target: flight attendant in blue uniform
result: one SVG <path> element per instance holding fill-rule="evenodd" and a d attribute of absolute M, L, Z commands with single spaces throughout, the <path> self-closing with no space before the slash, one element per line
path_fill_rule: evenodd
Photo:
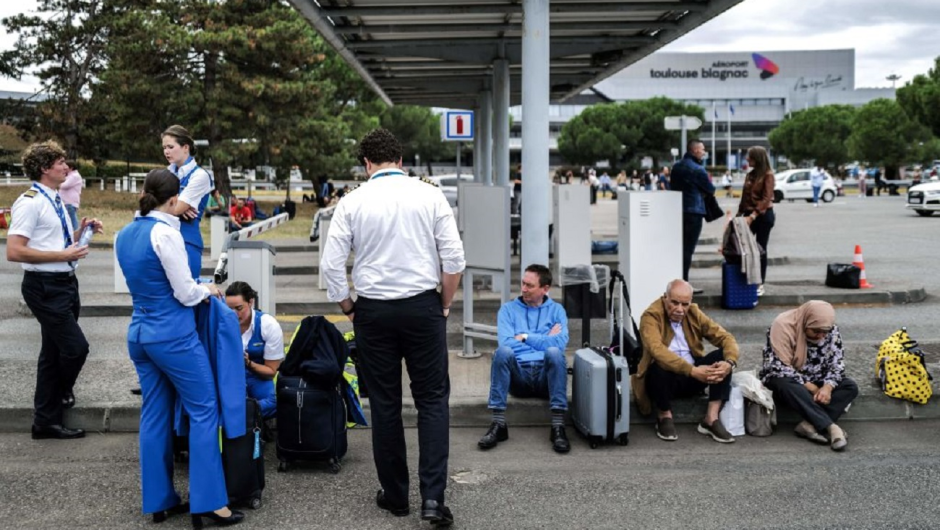
<path fill-rule="evenodd" d="M 276 392 L 273 380 L 284 357 L 283 331 L 273 316 L 254 309 L 254 304 L 258 294 L 247 282 L 235 281 L 226 290 L 226 304 L 236 312 L 239 321 L 245 355 L 247 395 L 258 400 L 264 419 L 273 418 L 276 414 Z"/>
<path fill-rule="evenodd" d="M 139 436 L 142 483 L 143 512 L 153 514 L 154 522 L 162 522 L 168 515 L 192 511 L 194 527 L 201 527 L 203 517 L 214 520 L 221 525 L 236 524 L 245 516 L 226 507 L 228 501 L 219 445 L 219 409 L 217 392 L 208 357 L 197 335 L 193 307 L 212 295 L 221 296 L 216 285 L 198 285 L 190 274 L 176 212 L 179 201 L 179 179 L 169 170 L 153 170 L 147 175 L 139 202 L 140 210 L 134 221 L 121 230 L 115 249 L 132 297 L 134 309 L 128 333 L 128 350 L 140 380 L 143 396 Z M 172 440 L 173 416 L 177 395 L 190 419 L 189 445 L 190 455 L 190 491 L 189 506 L 183 503 L 173 487 Z"/>
<path fill-rule="evenodd" d="M 210 174 L 199 166 L 193 157 L 196 151 L 194 140 L 188 131 L 180 125 L 172 125 L 162 133 L 162 143 L 164 155 L 170 164 L 168 169 L 179 178 L 180 194 L 175 209 L 170 213 L 180 217 L 180 230 L 185 244 L 189 267 L 193 278 L 198 279 L 200 274 L 202 259 L 203 241 L 199 226 L 208 201 L 210 192 L 214 189 L 214 182 Z"/>

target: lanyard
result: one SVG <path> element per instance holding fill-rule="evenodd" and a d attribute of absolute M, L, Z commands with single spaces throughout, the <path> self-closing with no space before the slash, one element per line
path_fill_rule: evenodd
<path fill-rule="evenodd" d="M 57 194 L 56 200 L 60 203 L 58 204 L 38 185 L 34 184 L 32 187 L 41 193 L 50 203 L 59 218 L 62 228 L 65 244 L 64 248 L 67 248 L 72 245 L 72 239 L 63 210 L 65 209 L 61 206 L 61 200 Z"/>
<path fill-rule="evenodd" d="M 373 180 L 387 176 L 394 175 L 399 176 L 403 176 L 406 174 L 402 170 L 398 169 L 387 169 L 374 173 L 370 179 Z"/>

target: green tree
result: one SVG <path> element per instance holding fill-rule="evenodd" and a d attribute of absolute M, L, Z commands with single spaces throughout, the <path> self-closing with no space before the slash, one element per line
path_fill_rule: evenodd
<path fill-rule="evenodd" d="M 562 127 L 558 140 L 559 152 L 566 161 L 572 164 L 593 165 L 599 161 L 606 160 L 616 163 L 627 150 L 634 148 L 639 139 L 631 136 L 623 118 L 623 106 L 618 104 L 602 104 L 589 107 L 568 122 Z M 624 145 L 625 140 L 630 142 L 629 146 Z"/>
<path fill-rule="evenodd" d="M 704 112 L 700 107 L 679 102 L 662 97 L 647 100 L 629 101 L 618 104 L 603 104 L 590 107 L 564 125 L 558 140 L 560 153 L 568 163 L 591 165 L 600 160 L 609 160 L 615 164 L 650 155 L 656 164 L 680 143 L 681 131 L 669 131 L 664 128 L 664 117 L 683 115 L 697 117 L 704 121 Z"/>
<path fill-rule="evenodd" d="M 430 172 L 431 162 L 453 155 L 451 146 L 441 140 L 440 127 L 440 115 L 434 113 L 430 108 L 410 105 L 397 105 L 385 109 L 380 118 L 381 126 L 394 134 L 402 144 L 403 152 L 403 158 L 407 161 L 415 160 L 415 154 L 425 161 Z"/>
<path fill-rule="evenodd" d="M 903 87 L 897 90 L 897 101 L 910 117 L 930 128 L 934 136 L 940 137 L 940 57 L 936 57 L 933 69 L 932 67 L 926 75 L 918 75 Z"/>
<path fill-rule="evenodd" d="M 847 141 L 850 155 L 854 158 L 865 161 L 870 164 L 885 165 L 885 178 L 895 178 L 900 167 L 917 156 L 920 142 L 929 139 L 929 133 L 925 127 L 910 119 L 902 107 L 895 101 L 887 99 L 876 99 L 858 109 L 853 121 L 852 132 Z"/>
<path fill-rule="evenodd" d="M 77 156 L 83 142 L 83 123 L 88 117 L 88 86 L 104 66 L 104 48 L 114 13 L 113 7 L 105 0 L 39 0 L 35 15 L 20 14 L 1 20 L 6 33 L 18 35 L 14 50 L 5 50 L 0 57 L 1 73 L 17 78 L 28 72 L 36 75 L 49 98 L 38 106 L 42 134 L 54 136 L 61 139 L 70 156 Z"/>
<path fill-rule="evenodd" d="M 846 105 L 827 105 L 795 112 L 783 120 L 780 125 L 770 132 L 769 139 L 774 150 L 785 155 L 793 162 L 814 162 L 825 167 L 839 166 L 851 160 L 846 142 L 852 132 L 853 119 L 856 112 L 854 107 Z"/>

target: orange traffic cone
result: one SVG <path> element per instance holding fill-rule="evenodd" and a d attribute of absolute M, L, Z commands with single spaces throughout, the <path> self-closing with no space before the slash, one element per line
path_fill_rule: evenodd
<path fill-rule="evenodd" d="M 856 245 L 854 255 L 853 264 L 861 269 L 860 280 L 859 288 L 871 288 L 874 286 L 867 282 L 864 261 L 860 245 Z"/>

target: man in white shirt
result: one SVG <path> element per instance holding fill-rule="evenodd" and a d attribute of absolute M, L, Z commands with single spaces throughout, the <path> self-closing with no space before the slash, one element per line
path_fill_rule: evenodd
<path fill-rule="evenodd" d="M 370 394 L 374 457 L 381 488 L 376 497 L 377 506 L 397 516 L 409 515 L 408 486 L 409 476 L 401 414 L 401 360 L 405 361 L 411 381 L 411 392 L 418 412 L 420 492 L 423 500 L 421 518 L 441 527 L 454 523 L 450 509 L 444 505 L 449 443 L 449 384 L 446 339 L 446 319 L 465 264 L 464 254 L 452 210 L 440 189 L 417 179 L 409 178 L 401 169 L 402 149 L 397 139 L 385 129 L 376 129 L 365 136 L 359 144 L 359 158 L 371 179 L 346 195 L 336 206 L 319 267 L 326 281 L 329 300 L 335 301 L 354 324 L 363 377 Z M 346 275 L 346 263 L 351 249 L 356 255 L 351 278 L 358 297 L 352 301 Z"/>
<path fill-rule="evenodd" d="M 84 437 L 84 430 L 63 427 L 63 410 L 74 406 L 73 386 L 89 353 L 89 345 L 77 321 L 81 308 L 75 269 L 79 260 L 87 256 L 89 247 L 78 244 L 81 233 L 89 225 L 100 234 L 103 225 L 97 220 L 82 218 L 79 228 L 73 227 L 57 190 L 65 180 L 69 170 L 64 149 L 52 141 L 30 145 L 23 154 L 23 170 L 34 184 L 13 203 L 7 246 L 7 261 L 21 263 L 25 272 L 21 289 L 25 302 L 39 322 L 42 330 L 42 344 L 39 356 L 34 401 L 33 439 L 68 439 Z"/>
<path fill-rule="evenodd" d="M 813 193 L 813 201 L 814 207 L 818 207 L 820 194 L 825 181 L 826 175 L 825 169 L 821 166 L 818 165 L 810 172 L 810 176 Z"/>

